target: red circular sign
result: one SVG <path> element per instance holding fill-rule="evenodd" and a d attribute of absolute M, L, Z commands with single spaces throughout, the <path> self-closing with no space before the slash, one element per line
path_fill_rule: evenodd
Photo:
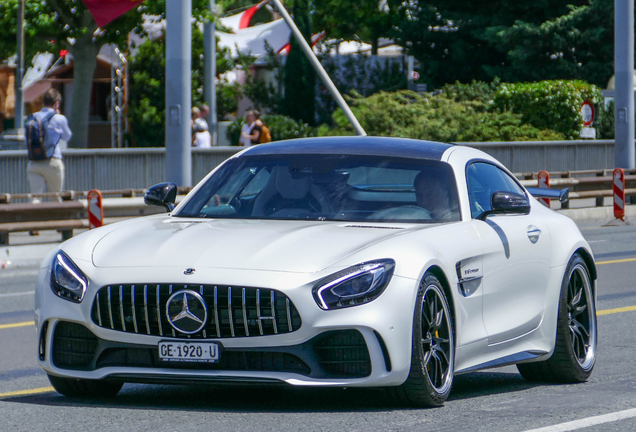
<path fill-rule="evenodd" d="M 590 126 L 594 122 L 595 118 L 595 112 L 593 104 L 589 101 L 585 100 L 581 106 L 580 111 L 584 126 Z"/>

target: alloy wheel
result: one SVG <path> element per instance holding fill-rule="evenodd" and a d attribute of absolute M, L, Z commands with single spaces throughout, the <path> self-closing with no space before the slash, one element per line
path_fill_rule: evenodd
<path fill-rule="evenodd" d="M 452 382 L 452 375 L 451 366 L 453 362 L 453 338 L 448 308 L 442 297 L 438 287 L 434 285 L 428 285 L 422 300 L 422 318 L 421 322 L 422 332 L 423 365 L 433 386 L 438 392 L 443 393 Z"/>
<path fill-rule="evenodd" d="M 596 341 L 596 328 L 595 311 L 592 301 L 592 292 L 589 279 L 583 266 L 579 264 L 572 269 L 568 286 L 567 301 L 569 328 L 573 352 L 577 361 L 583 369 L 588 369 L 594 361 L 594 357 Z"/>

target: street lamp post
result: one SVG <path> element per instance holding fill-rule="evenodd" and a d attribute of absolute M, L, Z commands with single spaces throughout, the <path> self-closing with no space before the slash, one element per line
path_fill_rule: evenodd
<path fill-rule="evenodd" d="M 24 127 L 24 102 L 23 81 L 25 65 L 24 34 L 24 26 L 25 0 L 19 0 L 18 5 L 18 18 L 17 41 L 17 58 L 15 84 L 15 104 L 14 127 L 18 129 Z"/>
<path fill-rule="evenodd" d="M 204 91 L 205 101 L 209 108 L 209 113 L 206 119 L 209 126 L 209 131 L 212 136 L 212 145 L 218 145 L 217 136 L 217 118 L 216 95 L 216 50 L 215 21 L 209 21 L 204 26 Z M 213 15 L 215 11 L 215 0 L 210 0 L 210 11 Z"/>
<path fill-rule="evenodd" d="M 630 169 L 635 168 L 635 163 L 634 98 L 634 0 L 615 0 L 615 7 L 615 167 Z"/>
<path fill-rule="evenodd" d="M 192 182 L 191 165 L 191 64 L 192 57 L 191 50 L 191 32 L 192 0 L 166 0 L 167 29 L 166 34 L 166 126 L 165 130 L 166 146 L 166 180 L 181 186 L 190 186 Z"/>

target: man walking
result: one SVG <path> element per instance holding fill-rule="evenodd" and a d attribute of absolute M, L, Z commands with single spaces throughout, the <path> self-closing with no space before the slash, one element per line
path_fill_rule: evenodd
<path fill-rule="evenodd" d="M 30 151 L 27 172 L 31 193 L 44 193 L 45 189 L 49 192 L 62 192 L 64 177 L 64 167 L 60 145 L 61 140 L 68 141 L 72 136 L 66 117 L 60 113 L 61 95 L 56 89 L 51 88 L 44 93 L 42 110 L 33 115 L 35 120 L 32 124 L 44 126 L 40 132 L 46 144 L 46 147 L 55 146 L 51 154 L 47 150 L 43 156 L 34 157 Z M 33 202 L 38 203 L 38 199 L 34 197 Z"/>

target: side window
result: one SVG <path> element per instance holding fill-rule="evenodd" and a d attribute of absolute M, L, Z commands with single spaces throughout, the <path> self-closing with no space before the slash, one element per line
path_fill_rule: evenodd
<path fill-rule="evenodd" d="M 514 179 L 510 177 L 507 173 L 496 166 L 485 162 L 476 162 L 467 167 L 467 181 L 472 217 L 475 218 L 484 211 L 491 210 L 490 198 L 493 193 L 498 191 L 511 192 L 523 195 L 525 194 L 523 190 Z"/>

